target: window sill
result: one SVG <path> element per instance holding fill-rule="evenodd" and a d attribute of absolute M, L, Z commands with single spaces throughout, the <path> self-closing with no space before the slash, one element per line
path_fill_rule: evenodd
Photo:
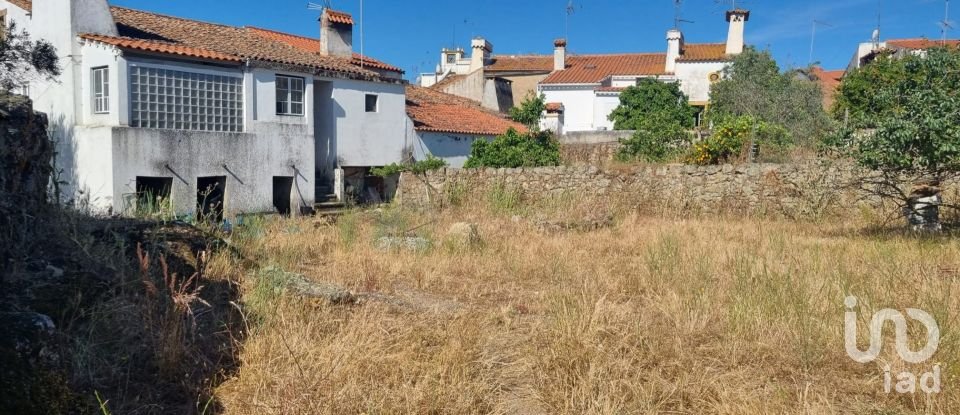
<path fill-rule="evenodd" d="M 306 115 L 302 114 L 279 114 L 278 112 L 277 116 L 284 117 L 303 117 Z"/>

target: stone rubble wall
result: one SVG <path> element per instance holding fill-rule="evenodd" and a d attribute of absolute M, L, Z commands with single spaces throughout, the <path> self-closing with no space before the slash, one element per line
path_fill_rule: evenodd
<path fill-rule="evenodd" d="M 591 166 L 571 166 L 509 169 L 442 169 L 419 176 L 405 173 L 401 178 L 397 196 L 404 205 L 424 207 L 448 200 L 453 191 L 485 192 L 493 186 L 508 187 L 522 192 L 525 202 L 532 202 L 553 196 L 566 195 L 611 200 L 624 199 L 635 205 L 648 204 L 671 210 L 709 212 L 731 211 L 736 213 L 767 214 L 772 213 L 792 217 L 819 215 L 843 211 L 862 203 L 877 205 L 879 200 L 864 200 L 864 195 L 850 185 L 859 173 L 854 166 L 825 161 L 795 164 L 762 164 L 702 166 L 672 164 L 639 166 L 614 170 L 605 170 Z"/>
<path fill-rule="evenodd" d="M 561 159 L 563 160 L 564 164 L 576 166 L 592 165 L 596 166 L 605 164 L 613 160 L 617 152 L 622 146 L 619 142 L 610 142 L 606 143 L 582 144 L 569 144 L 561 143 L 560 148 Z"/>
<path fill-rule="evenodd" d="M 47 137 L 47 119 L 45 115 L 33 111 L 31 101 L 25 97 L 0 93 L 0 194 L 5 194 L 4 199 L 16 198 L 15 205 L 25 207 L 45 203 L 47 199 L 47 191 L 52 171 L 51 161 L 54 154 L 53 144 Z"/>

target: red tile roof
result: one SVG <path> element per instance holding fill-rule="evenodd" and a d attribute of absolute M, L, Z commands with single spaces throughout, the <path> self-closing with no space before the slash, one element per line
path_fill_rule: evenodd
<path fill-rule="evenodd" d="M 266 29 L 254 27 L 246 27 L 246 29 L 260 36 L 288 44 L 292 46 L 310 53 L 320 53 L 320 41 L 317 39 Z M 353 53 L 353 64 L 358 66 L 362 63 L 364 67 L 368 67 L 395 72 L 402 74 L 405 72 L 402 69 L 377 60 L 372 58 L 363 56 L 357 53 Z"/>
<path fill-rule="evenodd" d="M 129 49 L 157 53 L 170 54 L 195 58 L 234 62 L 241 62 L 245 61 L 241 57 L 204 49 L 196 48 L 163 42 L 129 38 L 108 36 L 96 34 L 81 34 L 80 37 L 84 39 L 115 46 L 124 49 Z"/>
<path fill-rule="evenodd" d="M 730 59 L 726 54 L 726 43 L 706 43 L 702 44 L 685 44 L 681 56 L 678 60 L 680 62 L 712 62 L 725 61 Z"/>
<path fill-rule="evenodd" d="M 9 0 L 9 2 L 19 7 L 24 10 L 29 12 L 32 11 L 32 1 L 30 0 Z"/>
<path fill-rule="evenodd" d="M 406 109 L 408 116 L 413 120 L 416 131 L 491 136 L 504 134 L 510 127 L 520 132 L 526 132 L 527 128 L 520 124 L 509 120 L 502 114 L 484 109 L 478 102 L 431 89 L 408 85 L 406 91 Z"/>
<path fill-rule="evenodd" d="M 355 78 L 371 80 L 384 80 L 379 74 L 373 71 L 361 68 L 354 59 L 308 53 L 286 42 L 264 36 L 258 32 L 244 28 L 204 22 L 113 6 L 111 10 L 121 37 L 158 42 L 190 48 L 222 53 L 256 61 L 277 63 L 304 67 L 315 72 L 334 72 Z"/>
<path fill-rule="evenodd" d="M 934 40 L 923 38 L 919 38 L 915 39 L 891 39 L 886 41 L 887 46 L 906 49 L 927 49 L 945 46 L 960 46 L 960 40 L 950 39 L 945 41 L 941 40 Z"/>
<path fill-rule="evenodd" d="M 559 102 L 553 102 L 549 103 L 546 103 L 545 107 L 546 111 L 550 113 L 554 113 L 561 112 L 564 108 L 563 104 Z"/>
<path fill-rule="evenodd" d="M 328 17 L 329 21 L 334 23 L 350 25 L 355 25 L 351 15 L 347 13 L 333 10 L 331 9 L 326 9 L 325 13 Z"/>
<path fill-rule="evenodd" d="M 819 83 L 820 83 L 823 95 L 823 102 L 824 108 L 828 109 L 832 107 L 835 100 L 835 97 L 840 84 L 845 73 L 845 70 L 838 70 L 826 71 L 822 68 L 818 67 L 813 67 L 812 74 L 817 77 Z"/>
<path fill-rule="evenodd" d="M 485 66 L 485 71 L 498 72 L 541 72 L 545 73 L 553 71 L 554 67 L 554 57 L 551 55 L 523 55 L 519 56 L 495 55 L 492 59 L 492 63 Z"/>
<path fill-rule="evenodd" d="M 616 55 L 582 55 L 572 56 L 567 59 L 567 68 L 563 70 L 554 72 L 542 81 L 542 84 L 597 84 L 614 75 L 665 75 L 666 54 L 618 54 Z"/>

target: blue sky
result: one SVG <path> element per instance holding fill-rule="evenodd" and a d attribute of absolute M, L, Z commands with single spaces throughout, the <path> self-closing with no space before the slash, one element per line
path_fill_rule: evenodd
<path fill-rule="evenodd" d="M 415 79 L 417 73 L 431 71 L 439 61 L 439 48 L 453 44 L 468 46 L 470 37 L 483 36 L 493 43 L 497 54 L 552 53 L 552 40 L 565 34 L 566 0 L 364 0 L 364 48 L 366 54 L 404 68 L 409 79 Z M 772 51 L 782 67 L 805 66 L 809 59 L 813 19 L 823 21 L 831 25 L 818 27 L 813 59 L 829 69 L 845 67 L 859 42 L 868 40 L 876 24 L 879 7 L 882 38 L 927 37 L 940 39 L 941 33 L 936 23 L 944 18 L 944 0 L 747 0 L 740 6 L 753 12 L 747 27 L 747 42 Z M 574 0 L 576 11 L 570 18 L 568 37 L 572 53 L 661 52 L 665 49 L 665 33 L 674 23 L 673 0 Z M 164 0 L 113 0 L 112 4 L 212 22 L 263 27 L 313 37 L 318 37 L 317 11 L 307 10 L 307 1 L 289 0 Z M 682 25 L 687 42 L 721 42 L 725 40 L 727 27 L 723 14 L 726 7 L 713 0 L 683 0 L 683 19 L 695 22 Z M 361 0 L 332 0 L 334 8 L 350 12 L 359 20 Z M 355 35 L 355 49 L 359 51 L 359 26 Z M 960 16 L 960 1 L 955 1 L 956 13 Z M 960 36 L 959 28 L 951 37 Z"/>

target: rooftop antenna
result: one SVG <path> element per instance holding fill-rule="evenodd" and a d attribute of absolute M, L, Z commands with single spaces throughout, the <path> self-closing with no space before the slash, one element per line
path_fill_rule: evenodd
<path fill-rule="evenodd" d="M 812 29 L 810 49 L 810 53 L 809 58 L 808 65 L 811 65 L 815 62 L 813 61 L 814 55 L 814 50 L 817 28 L 819 26 L 830 27 L 834 27 L 833 25 L 826 22 L 814 19 L 812 25 Z"/>
<path fill-rule="evenodd" d="M 569 31 L 570 19 L 572 15 L 576 12 L 576 7 L 573 0 L 569 0 L 565 9 L 565 27 L 564 38 L 569 38 Z"/>
<path fill-rule="evenodd" d="M 949 11 L 950 13 L 949 2 L 951 0 L 945 0 L 945 15 L 944 20 L 938 23 L 941 28 L 943 45 L 944 44 L 945 46 L 948 39 L 949 31 L 954 28 L 954 24 L 949 18 Z"/>
<path fill-rule="evenodd" d="M 690 20 L 686 20 L 682 18 L 682 0 L 673 0 L 675 8 L 675 14 L 674 29 L 680 30 L 681 23 L 696 23 Z"/>
<path fill-rule="evenodd" d="M 737 10 L 737 8 L 738 4 L 742 6 L 748 1 L 744 0 L 714 0 L 714 4 L 715 3 L 719 5 L 729 5 L 729 10 Z"/>

